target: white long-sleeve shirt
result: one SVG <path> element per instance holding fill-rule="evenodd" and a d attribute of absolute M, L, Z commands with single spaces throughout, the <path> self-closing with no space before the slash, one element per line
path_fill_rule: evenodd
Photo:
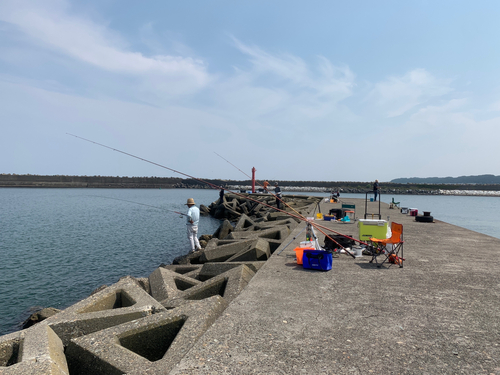
<path fill-rule="evenodd" d="M 200 215 L 200 211 L 198 207 L 194 206 L 193 206 L 189 208 L 187 214 L 187 220 L 186 224 L 189 225 L 198 226 L 199 222 Z M 191 220 L 193 221 L 191 224 Z"/>

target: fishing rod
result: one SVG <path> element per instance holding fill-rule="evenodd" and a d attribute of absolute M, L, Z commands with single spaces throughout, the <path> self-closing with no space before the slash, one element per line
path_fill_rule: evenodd
<path fill-rule="evenodd" d="M 117 198 L 107 197 L 103 196 L 91 195 L 89 196 L 103 198 L 107 199 L 111 199 L 136 204 L 144 206 L 158 209 L 164 211 L 175 213 L 183 216 L 187 216 L 186 214 L 176 211 L 163 208 L 156 206 L 146 204 L 138 202 L 123 199 Z"/>
<path fill-rule="evenodd" d="M 146 162 L 171 171 L 206 184 L 215 189 L 220 190 L 228 191 L 238 196 L 252 201 L 267 207 L 272 208 L 281 212 L 297 218 L 304 221 L 304 217 L 298 217 L 280 209 L 278 209 L 263 202 L 251 198 L 244 195 L 230 190 L 201 179 L 160 164 L 146 159 L 120 150 L 86 138 L 75 135 L 70 133 L 66 133 L 66 134 L 85 141 L 95 144 L 100 146 L 123 154 Z"/>
<path fill-rule="evenodd" d="M 256 180 L 257 183 L 272 195 L 286 206 L 295 212 L 296 214 L 300 216 L 305 220 L 305 217 L 298 212 L 286 203 L 286 202 L 276 195 L 269 191 L 262 185 L 257 181 Z M 236 166 L 220 155 L 216 152 L 214 152 L 215 154 L 224 160 L 237 169 L 249 178 L 251 178 L 249 175 Z"/>
<path fill-rule="evenodd" d="M 315 223 L 311 223 L 311 225 L 332 241 L 343 249 L 350 255 L 354 258 L 356 257 L 347 250 L 344 249 L 346 248 L 330 236 L 324 232 L 315 225 Z M 307 221 L 307 219 L 292 207 L 290 206 L 283 200 L 276 195 L 271 192 L 270 192 L 274 197 L 280 201 L 286 206 L 290 208 L 292 210 L 298 215 L 299 215 L 301 220 L 306 221 Z M 250 178 L 252 178 L 250 176 L 239 168 L 223 157 L 216 152 L 214 152 L 215 154 L 237 169 L 245 175 Z M 261 186 L 267 191 L 268 190 L 257 181 L 257 183 Z M 325 229 L 330 230 L 330 228 L 322 227 Z M 319 207 L 319 201 L 318 203 L 318 209 Z M 334 233 L 341 234 L 337 232 L 336 232 Z"/>
<path fill-rule="evenodd" d="M 123 154 L 137 159 L 160 167 L 201 182 L 206 184 L 210 186 L 215 189 L 222 189 L 221 187 L 211 183 L 187 174 L 166 166 L 160 164 L 118 149 L 105 145 L 101 143 L 90 140 L 70 133 L 66 133 L 66 134 L 74 137 L 97 145 Z M 228 191 L 236 195 L 250 200 L 258 203 L 262 205 L 276 210 L 288 215 L 296 218 L 302 221 L 308 221 L 302 215 L 298 216 L 277 208 L 269 205 L 265 203 L 249 197 L 242 194 L 231 191 L 231 190 L 222 188 L 223 190 Z M 346 250 L 346 252 L 354 258 L 355 256 Z M 338 244 L 335 240 L 328 236 L 332 241 Z M 318 230 L 322 233 L 326 235 L 324 232 L 319 229 Z"/>

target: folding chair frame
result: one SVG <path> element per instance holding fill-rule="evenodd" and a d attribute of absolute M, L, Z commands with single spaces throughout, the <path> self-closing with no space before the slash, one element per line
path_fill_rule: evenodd
<path fill-rule="evenodd" d="M 370 238 L 370 242 L 373 244 L 372 251 L 372 258 L 370 261 L 371 264 L 375 259 L 375 262 L 379 268 L 387 261 L 390 259 L 391 255 L 395 258 L 398 263 L 400 268 L 403 268 L 404 259 L 403 254 L 403 247 L 404 243 L 403 236 L 403 228 L 402 224 L 395 223 L 393 222 L 391 226 L 392 234 L 391 238 L 386 239 L 382 239 Z M 379 264 L 377 258 L 381 255 L 386 255 L 386 256 L 382 263 Z M 400 226 L 400 233 L 394 230 L 395 226 Z M 392 249 L 390 251 L 386 248 L 388 244 L 392 245 Z"/>

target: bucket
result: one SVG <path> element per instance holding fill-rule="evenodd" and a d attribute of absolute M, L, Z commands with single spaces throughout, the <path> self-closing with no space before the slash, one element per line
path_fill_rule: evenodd
<path fill-rule="evenodd" d="M 375 200 L 372 198 L 370 198 L 370 202 L 373 202 Z"/>
<path fill-rule="evenodd" d="M 316 216 L 317 219 L 319 220 L 323 220 L 323 214 L 321 213 L 317 213 Z"/>
<path fill-rule="evenodd" d="M 353 247 L 352 250 L 354 252 L 354 256 L 357 258 L 358 257 L 362 257 L 362 253 L 363 249 L 362 247 Z"/>
<path fill-rule="evenodd" d="M 294 249 L 295 253 L 296 251 L 297 264 L 302 265 L 303 263 L 302 259 L 303 257 L 303 251 L 306 250 L 314 250 L 314 248 L 303 248 L 299 247 Z"/>

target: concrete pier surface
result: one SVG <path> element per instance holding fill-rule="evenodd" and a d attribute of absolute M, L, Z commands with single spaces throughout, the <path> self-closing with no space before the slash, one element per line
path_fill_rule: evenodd
<path fill-rule="evenodd" d="M 296 264 L 294 248 L 305 240 L 304 223 L 297 226 L 248 284 L 169 374 L 465 374 L 500 374 L 500 275 L 499 270 L 500 240 L 443 222 L 436 218 L 434 223 L 416 222 L 414 218 L 382 203 L 381 217 L 404 225 L 404 268 L 385 263 L 381 268 L 369 263 L 370 257 L 353 258 L 345 254 L 333 259 L 333 269 L 327 272 L 306 270 Z M 341 233 L 358 237 L 358 223 L 316 222 Z M 356 204 L 356 218 L 363 218 L 365 202 L 360 199 L 348 199 Z M 320 209 L 324 213 L 341 205 L 322 201 Z M 378 202 L 369 202 L 368 212 L 378 212 Z M 316 231 L 322 245 L 325 236 Z M 296 236 L 284 252 L 277 254 Z"/>

